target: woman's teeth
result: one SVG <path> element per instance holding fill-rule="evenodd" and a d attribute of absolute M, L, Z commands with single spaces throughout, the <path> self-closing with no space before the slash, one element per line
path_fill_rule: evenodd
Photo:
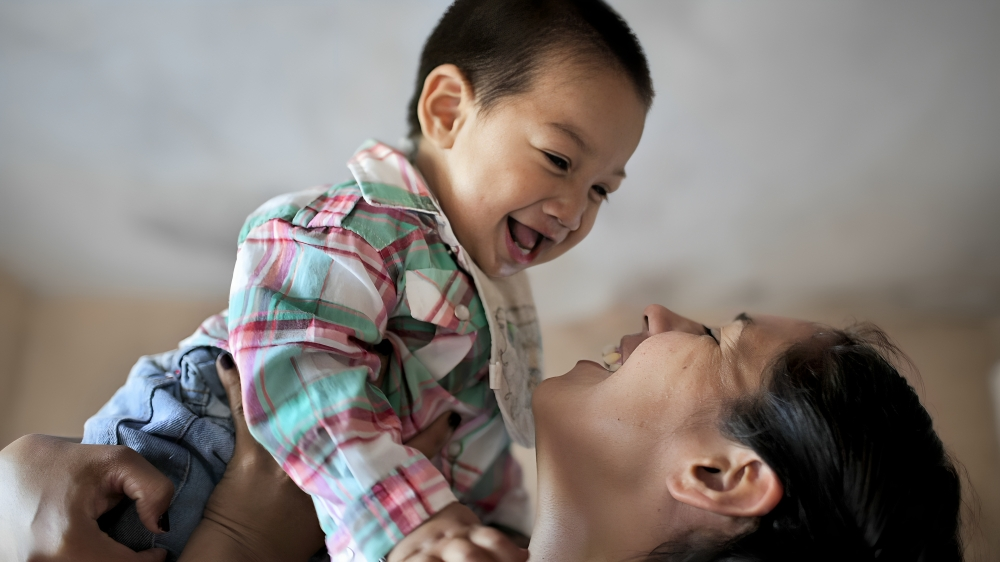
<path fill-rule="evenodd" d="M 617 346 L 611 344 L 606 346 L 602 352 L 602 360 L 606 369 L 612 372 L 618 371 L 622 364 L 622 355 Z"/>

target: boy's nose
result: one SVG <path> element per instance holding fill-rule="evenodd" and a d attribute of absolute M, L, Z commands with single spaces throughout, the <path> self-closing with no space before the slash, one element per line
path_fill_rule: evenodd
<path fill-rule="evenodd" d="M 644 316 L 644 331 L 651 335 L 671 331 L 679 331 L 699 335 L 704 333 L 704 325 L 679 315 L 661 305 L 651 304 L 646 307 L 643 312 Z"/>
<path fill-rule="evenodd" d="M 556 197 L 549 199 L 543 207 L 546 214 L 554 219 L 560 227 L 572 232 L 580 228 L 585 213 L 589 202 L 589 188 L 580 195 L 580 190 L 575 189 Z"/>

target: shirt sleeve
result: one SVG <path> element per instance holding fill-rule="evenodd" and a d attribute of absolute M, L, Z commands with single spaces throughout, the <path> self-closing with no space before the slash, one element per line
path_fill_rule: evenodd
<path fill-rule="evenodd" d="M 350 549 L 371 561 L 378 560 L 411 531 L 457 498 L 442 475 L 421 453 L 401 444 L 401 422 L 374 381 L 379 371 L 379 358 L 369 347 L 383 339 L 388 314 L 397 303 L 396 286 L 385 257 L 354 232 L 336 227 L 306 229 L 278 219 L 254 227 L 240 246 L 230 296 L 230 344 L 241 373 L 246 417 L 252 434 L 271 453 L 296 484 L 312 496 L 331 554 Z"/>

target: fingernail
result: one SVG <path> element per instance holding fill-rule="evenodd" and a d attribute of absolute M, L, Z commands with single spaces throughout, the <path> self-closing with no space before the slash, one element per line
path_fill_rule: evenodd
<path fill-rule="evenodd" d="M 165 511 L 158 520 L 158 526 L 162 532 L 170 532 L 170 528 L 169 513 Z"/>
<path fill-rule="evenodd" d="M 460 425 L 461 421 L 461 417 L 457 412 L 452 412 L 449 416 L 448 420 L 448 424 L 450 428 L 454 430 Z"/>
<path fill-rule="evenodd" d="M 227 352 L 223 352 L 220 356 L 220 364 L 223 369 L 229 370 L 234 368 L 235 366 L 232 355 Z"/>

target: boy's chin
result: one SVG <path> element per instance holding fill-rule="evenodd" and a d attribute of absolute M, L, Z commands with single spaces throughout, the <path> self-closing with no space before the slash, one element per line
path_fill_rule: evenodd
<path fill-rule="evenodd" d="M 480 257 L 470 252 L 469 255 L 475 263 L 478 268 L 489 277 L 494 278 L 501 278 L 508 277 L 526 269 L 524 265 L 514 262 L 505 256 L 491 255 L 489 260 L 479 259 Z"/>
<path fill-rule="evenodd" d="M 484 273 L 493 278 L 502 278 L 511 276 L 527 269 L 528 265 L 508 262 L 500 262 L 495 264 L 488 270 L 483 269 Z"/>

